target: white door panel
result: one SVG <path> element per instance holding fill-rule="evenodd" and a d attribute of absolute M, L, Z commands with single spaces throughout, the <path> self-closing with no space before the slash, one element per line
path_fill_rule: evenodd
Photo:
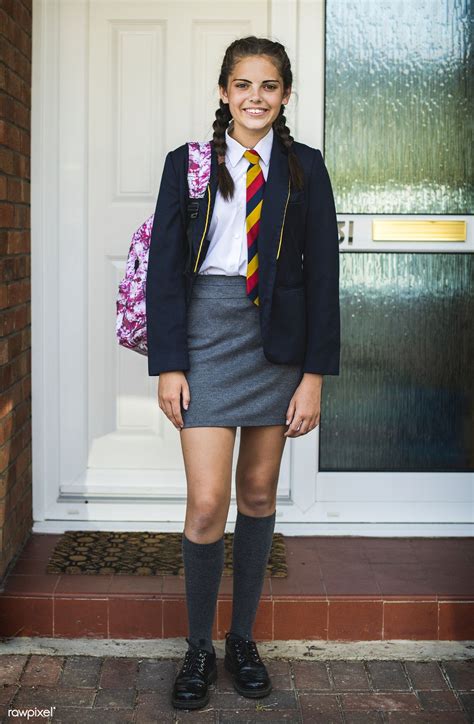
<path fill-rule="evenodd" d="M 89 304 L 89 473 L 80 480 L 88 494 L 97 492 L 93 470 L 129 469 L 131 490 L 142 468 L 156 470 L 155 497 L 165 489 L 170 493 L 169 470 L 183 472 L 171 492 L 182 496 L 186 490 L 179 434 L 159 408 L 156 397 L 157 379 L 148 377 L 146 358 L 118 346 L 114 335 L 115 297 L 119 281 L 123 273 L 129 240 L 134 230 L 154 208 L 166 152 L 189 139 L 208 137 L 218 103 L 216 89 L 220 59 L 228 43 L 240 33 L 266 32 L 266 4 L 261 2 L 249 4 L 230 3 L 160 2 L 151 3 L 91 2 L 89 14 L 89 120 L 89 196 L 90 212 L 89 243 L 89 300 L 98 293 L 99 305 Z M 109 475 L 111 495 L 117 491 L 114 476 Z"/>

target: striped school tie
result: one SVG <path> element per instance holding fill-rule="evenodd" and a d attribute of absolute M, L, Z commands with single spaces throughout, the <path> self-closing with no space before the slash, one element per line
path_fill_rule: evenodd
<path fill-rule="evenodd" d="M 259 155 L 257 151 L 251 149 L 245 151 L 243 155 L 250 163 L 247 170 L 246 181 L 246 223 L 247 241 L 248 261 L 246 279 L 246 293 L 253 303 L 259 306 L 258 285 L 258 256 L 257 239 L 259 231 L 260 221 L 265 183 L 264 176 L 259 164 Z"/>

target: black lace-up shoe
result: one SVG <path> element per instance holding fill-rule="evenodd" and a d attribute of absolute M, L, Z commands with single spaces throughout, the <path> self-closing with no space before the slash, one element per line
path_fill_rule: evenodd
<path fill-rule="evenodd" d="M 224 667 L 233 675 L 234 689 L 247 698 L 260 698 L 268 695 L 272 689 L 272 684 L 265 666 L 259 656 L 255 642 L 226 632 Z"/>
<path fill-rule="evenodd" d="M 210 697 L 208 686 L 217 679 L 216 653 L 213 646 L 213 653 L 193 645 L 187 637 L 186 639 L 189 645 L 181 668 L 175 680 L 172 693 L 172 704 L 175 708 L 184 709 L 197 709 L 206 706 Z"/>

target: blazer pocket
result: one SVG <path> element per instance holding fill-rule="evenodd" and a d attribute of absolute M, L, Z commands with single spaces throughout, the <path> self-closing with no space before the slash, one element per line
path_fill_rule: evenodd
<path fill-rule="evenodd" d="M 288 205 L 299 204 L 304 202 L 304 192 L 303 190 L 299 190 L 297 191 L 293 191 L 290 193 L 290 197 L 288 201 Z"/>
<path fill-rule="evenodd" d="M 269 336 L 267 347 L 268 351 L 274 360 L 289 364 L 298 364 L 303 361 L 306 347 L 306 310 L 305 287 L 300 285 L 291 287 L 275 287 L 272 304 L 271 321 L 271 332 Z"/>

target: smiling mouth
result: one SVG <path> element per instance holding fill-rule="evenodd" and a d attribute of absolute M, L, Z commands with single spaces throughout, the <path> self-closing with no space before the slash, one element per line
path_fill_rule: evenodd
<path fill-rule="evenodd" d="M 244 108 L 243 110 L 246 114 L 250 116 L 257 117 L 264 115 L 269 110 L 267 109 L 256 109 Z"/>

